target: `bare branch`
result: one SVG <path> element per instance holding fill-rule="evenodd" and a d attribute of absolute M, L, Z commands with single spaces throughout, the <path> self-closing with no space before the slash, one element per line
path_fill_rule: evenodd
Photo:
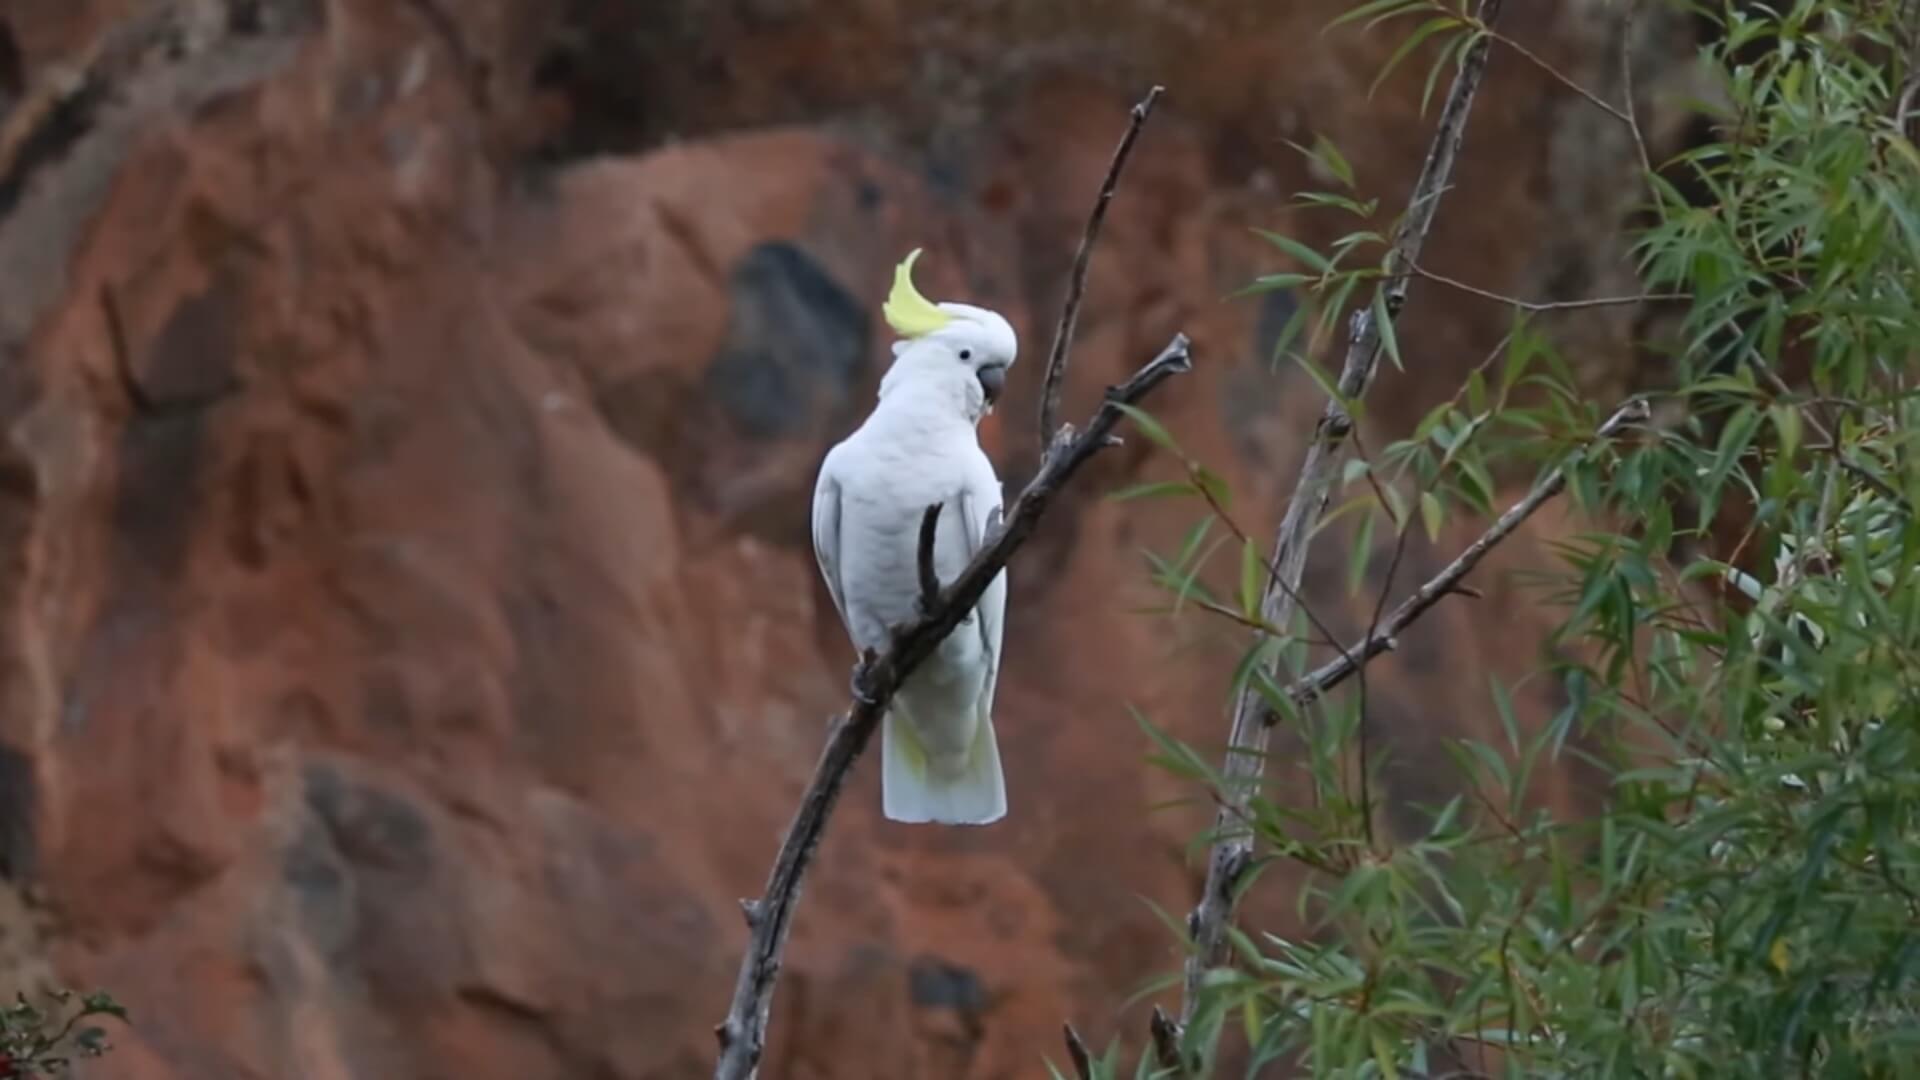
<path fill-rule="evenodd" d="M 1508 36 L 1486 29 L 1487 36 L 1512 50 L 1523 58 L 1578 95 L 1616 119 L 1632 127 L 1636 124 L 1632 117 L 1604 100 L 1556 68 L 1546 60 Z"/>
<path fill-rule="evenodd" d="M 1090 1053 L 1082 1038 L 1069 1022 L 1063 1025 L 1063 1035 L 1076 1076 L 1081 1080 L 1093 1080 L 1094 1075 Z"/>
<path fill-rule="evenodd" d="M 1262 776 L 1270 729 L 1264 721 L 1266 707 L 1254 678 L 1239 693 L 1223 776 L 1227 805 L 1216 816 L 1216 835 L 1202 896 L 1187 920 L 1193 949 L 1186 962 L 1181 1025 L 1191 1023 L 1206 972 L 1223 959 L 1226 927 L 1233 910 L 1238 882 L 1252 858 L 1252 835 L 1243 827 L 1235 827 Z M 1292 499 L 1278 531 L 1273 562 L 1282 572 L 1268 583 L 1262 603 L 1267 622 L 1283 628 L 1290 625 L 1311 539 L 1329 498 L 1338 463 L 1353 424 L 1341 401 L 1361 399 L 1376 373 L 1382 337 L 1369 306 L 1355 312 L 1336 399 L 1328 402 L 1306 454 Z M 1482 36 L 1467 49 L 1443 107 L 1428 154 L 1384 264 L 1380 296 L 1388 319 L 1398 316 L 1411 281 L 1406 268 L 1416 262 L 1453 169 L 1475 93 L 1484 77 L 1491 38 Z M 1480 0 L 1478 24 L 1488 28 L 1498 19 L 1503 0 Z M 1278 672 L 1281 656 L 1269 663 L 1269 676 Z"/>
<path fill-rule="evenodd" d="M 1621 31 L 1622 37 L 1620 63 L 1626 119 L 1646 178 L 1651 179 L 1655 174 L 1645 137 L 1637 116 L 1636 97 L 1632 56 L 1636 21 L 1639 13 L 1640 0 L 1630 0 Z"/>
<path fill-rule="evenodd" d="M 1429 270 L 1415 263 L 1409 263 L 1407 270 L 1413 275 L 1453 289 L 1529 312 L 1542 312 L 1628 305 L 1661 301 L 1690 300 L 1690 293 L 1654 293 L 1601 297 L 1562 301 L 1528 301 L 1487 290 Z"/>
<path fill-rule="evenodd" d="M 1190 342 L 1178 333 L 1160 354 L 1121 385 L 1108 388 L 1106 399 L 1083 433 L 1065 429 L 1052 441 L 1038 471 L 965 570 L 937 596 L 930 610 L 894 630 L 888 651 L 864 656 L 854 675 L 855 704 L 835 724 L 771 870 L 762 900 L 742 903 L 751 932 L 727 1017 L 715 1030 L 721 1047 L 715 1080 L 748 1080 L 756 1075 L 787 935 L 804 876 L 852 765 L 864 749 L 899 686 L 975 608 L 985 590 L 1030 535 L 1057 493 L 1090 458 L 1112 443 L 1110 436 L 1124 415 L 1118 405 L 1138 403 L 1168 378 L 1191 370 Z"/>
<path fill-rule="evenodd" d="M 934 610 L 939 600 L 940 585 L 934 563 L 934 549 L 938 523 L 944 504 L 935 503 L 928 506 L 922 518 L 917 541 L 917 570 L 920 593 L 919 600 L 919 611 L 923 616 Z"/>
<path fill-rule="evenodd" d="M 1156 84 L 1130 111 L 1130 123 L 1116 149 L 1084 230 L 1069 279 L 1067 295 L 1045 369 L 1038 416 L 1038 436 L 1043 454 L 1054 436 L 1061 387 L 1083 297 L 1092 249 L 1104 220 L 1107 209 L 1136 140 L 1163 88 Z"/>
<path fill-rule="evenodd" d="M 1398 635 L 1449 593 L 1473 594 L 1460 583 L 1488 553 L 1549 500 L 1558 495 L 1566 486 L 1568 476 L 1563 466 L 1539 482 L 1525 497 L 1504 512 L 1490 527 L 1447 566 L 1404 601 L 1373 630 L 1365 641 L 1298 680 L 1289 689 L 1289 697 L 1297 704 L 1310 703 L 1360 669 L 1370 658 L 1394 649 Z M 1620 407 L 1598 430 L 1592 442 L 1607 441 L 1629 425 L 1646 421 L 1650 411 L 1645 399 L 1636 399 Z M 1269 708 L 1264 722 L 1274 724 L 1280 717 Z"/>

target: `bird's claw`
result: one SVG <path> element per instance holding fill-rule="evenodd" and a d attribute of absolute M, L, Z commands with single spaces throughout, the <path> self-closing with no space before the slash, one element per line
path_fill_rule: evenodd
<path fill-rule="evenodd" d="M 865 687 L 864 677 L 867 670 L 867 662 L 863 660 L 855 663 L 850 673 L 849 686 L 850 694 L 856 703 L 869 707 L 877 706 L 877 700 L 869 693 Z"/>

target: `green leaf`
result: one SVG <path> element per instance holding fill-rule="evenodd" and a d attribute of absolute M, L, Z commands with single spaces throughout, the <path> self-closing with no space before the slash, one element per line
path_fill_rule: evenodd
<path fill-rule="evenodd" d="M 1171 434 L 1156 420 L 1144 410 L 1136 406 L 1120 402 L 1109 402 L 1112 406 L 1131 419 L 1144 435 L 1154 444 L 1167 451 L 1177 454 L 1181 453 Z"/>
<path fill-rule="evenodd" d="M 1241 549 L 1240 599 L 1242 615 L 1249 619 L 1260 619 L 1263 602 L 1265 564 L 1260 553 L 1256 550 L 1252 540 L 1242 540 Z"/>
<path fill-rule="evenodd" d="M 1801 417 L 1798 409 L 1789 405 L 1775 405 L 1769 408 L 1769 414 L 1776 430 L 1780 445 L 1780 455 L 1789 461 L 1795 456 L 1800 442 L 1801 430 Z"/>
<path fill-rule="evenodd" d="M 1400 45 L 1389 57 L 1369 87 L 1367 95 L 1370 99 L 1392 71 L 1427 38 L 1440 31 L 1459 27 L 1463 25 L 1457 18 L 1450 16 L 1438 16 L 1429 20 L 1404 39 Z"/>
<path fill-rule="evenodd" d="M 1199 495 L 1198 489 L 1191 483 L 1176 481 L 1148 482 L 1132 485 L 1110 493 L 1107 499 L 1117 502 Z"/>
<path fill-rule="evenodd" d="M 1459 35 L 1448 40 L 1435 58 L 1423 87 L 1420 109 L 1421 115 L 1425 115 L 1430 105 L 1439 74 L 1451 62 L 1457 67 L 1468 49 L 1482 36 L 1482 32 L 1477 32 Z"/>
<path fill-rule="evenodd" d="M 1417 9 L 1423 6 L 1424 0 L 1370 0 L 1355 7 L 1326 24 L 1328 29 L 1371 17 L 1380 16 L 1392 17 L 1394 15 Z"/>
<path fill-rule="evenodd" d="M 1288 145 L 1320 164 L 1346 188 L 1352 190 L 1355 186 L 1355 175 L 1350 164 L 1333 142 L 1320 133 L 1316 133 L 1313 147 L 1309 150 L 1288 139 Z"/>
<path fill-rule="evenodd" d="M 1305 244 L 1279 233 L 1255 227 L 1254 231 L 1295 260 L 1312 268 L 1322 276 L 1333 270 L 1332 263 L 1324 256 Z"/>
<path fill-rule="evenodd" d="M 1364 513 L 1353 537 L 1348 566 L 1348 592 L 1350 596 L 1357 595 L 1365 579 L 1372 554 L 1375 517 L 1373 513 Z"/>
<path fill-rule="evenodd" d="M 1371 305 L 1374 323 L 1384 350 L 1393 363 L 1396 370 L 1405 370 L 1401 357 L 1394 321 L 1387 311 L 1385 290 L 1376 290 Z"/>
<path fill-rule="evenodd" d="M 1305 370 L 1322 392 L 1331 400 L 1345 406 L 1346 400 L 1339 392 L 1334 383 L 1310 360 L 1303 356 L 1295 355 L 1296 363 Z"/>
<path fill-rule="evenodd" d="M 1422 491 L 1420 498 L 1420 508 L 1424 526 L 1430 542 L 1437 540 L 1444 516 L 1444 510 L 1438 498 L 1430 491 Z"/>
<path fill-rule="evenodd" d="M 1284 272 L 1258 276 L 1249 284 L 1230 294 L 1230 298 L 1235 298 L 1283 289 L 1290 289 L 1318 280 L 1318 275 L 1295 272 Z"/>
<path fill-rule="evenodd" d="M 1520 741 L 1515 713 L 1507 690 L 1497 677 L 1490 676 L 1489 681 L 1494 699 L 1498 717 L 1509 746 L 1513 752 L 1518 753 L 1520 749 Z"/>
<path fill-rule="evenodd" d="M 1374 1060 L 1386 1080 L 1398 1080 L 1398 1073 L 1391 1047 L 1383 1033 L 1377 1029 L 1371 1031 L 1371 1043 Z"/>
<path fill-rule="evenodd" d="M 130 1021 L 130 1016 L 127 1010 L 113 997 L 105 991 L 94 991 L 86 995 L 82 1000 L 82 1009 L 88 1015 L 111 1015 L 123 1021 Z"/>

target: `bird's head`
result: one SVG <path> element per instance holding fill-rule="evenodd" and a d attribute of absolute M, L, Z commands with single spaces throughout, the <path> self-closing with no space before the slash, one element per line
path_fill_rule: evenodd
<path fill-rule="evenodd" d="M 1004 389 L 1007 370 L 1017 359 L 1017 339 L 1010 322 L 994 311 L 962 303 L 929 301 L 915 288 L 911 276 L 912 266 L 922 252 L 915 248 L 896 268 L 893 287 L 882 309 L 888 325 L 903 338 L 894 344 L 895 362 L 881 382 L 880 393 L 885 396 L 891 384 L 910 377 L 964 375 L 979 389 L 980 409 L 989 413 Z"/>

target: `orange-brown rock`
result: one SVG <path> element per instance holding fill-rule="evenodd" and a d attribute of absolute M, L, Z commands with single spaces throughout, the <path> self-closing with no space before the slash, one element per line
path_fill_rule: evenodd
<path fill-rule="evenodd" d="M 1152 404 L 1190 450 L 1234 479 L 1242 521 L 1268 531 L 1321 402 L 1309 378 L 1266 356 L 1296 297 L 1223 298 L 1283 260 L 1248 225 L 1329 241 L 1349 225 L 1288 207 L 1287 192 L 1324 184 L 1282 140 L 1333 136 L 1386 207 L 1403 198 L 1426 145 L 1417 61 L 1366 97 L 1391 36 L 1318 32 L 1337 5 L 1121 0 L 1072 7 L 796 0 L 658 3 L 405 0 L 13 0 L 0 8 L 0 924 L 11 979 L 106 986 L 134 1010 L 119 1051 L 87 1075 L 152 1078 L 701 1077 L 745 934 L 734 900 L 757 891 L 853 661 L 807 550 L 806 509 L 818 456 L 865 413 L 889 352 L 877 308 L 894 261 L 918 245 L 925 292 L 996 306 L 1023 332 L 1023 362 L 983 437 L 1013 487 L 1034 467 L 1033 395 L 1081 222 L 1130 102 L 1150 79 L 1168 86 L 1096 252 L 1065 411 L 1073 420 L 1178 328 L 1194 337 L 1199 367 Z M 1126 997 L 1179 962 L 1174 940 L 1143 901 L 1184 911 L 1199 877 L 1184 848 L 1206 815 L 1154 806 L 1194 791 L 1149 766 L 1131 708 L 1216 751 L 1237 631 L 1150 616 L 1140 549 L 1174 544 L 1193 508 L 1104 501 L 1103 493 L 1170 466 L 1136 439 L 1088 474 L 1015 562 L 1000 719 L 1012 815 L 990 830 L 912 828 L 881 821 L 872 766 L 857 772 L 808 883 L 780 988 L 767 1073 L 778 1078 L 1035 1077 L 1069 1017 L 1094 1039 L 1143 1030 Z M 1590 124 L 1547 75 L 1500 56 L 1426 261 L 1491 288 L 1542 297 L 1616 280 L 1619 140 L 1555 141 Z M 1503 571 L 1546 557 L 1525 537 L 1490 561 L 1483 600 L 1443 604 L 1369 680 L 1396 822 L 1448 792 L 1439 740 L 1492 727 L 1485 681 L 1533 669 L 1545 616 Z M 1401 330 L 1408 368 L 1380 379 L 1369 437 L 1383 443 L 1450 389 L 1505 328 L 1501 310 L 1422 287 Z M 1510 31 L 1581 74 L 1604 78 L 1604 22 L 1517 4 Z M 1349 635 L 1365 621 L 1330 542 L 1310 571 L 1307 599 Z M 1626 315 L 1569 326 L 1582 369 L 1626 378 Z M 1412 546 L 1400 588 L 1438 568 L 1460 535 Z M 1288 926 L 1285 875 L 1264 884 L 1260 917 Z M 1538 680 L 1518 696 L 1536 717 L 1556 696 Z"/>

